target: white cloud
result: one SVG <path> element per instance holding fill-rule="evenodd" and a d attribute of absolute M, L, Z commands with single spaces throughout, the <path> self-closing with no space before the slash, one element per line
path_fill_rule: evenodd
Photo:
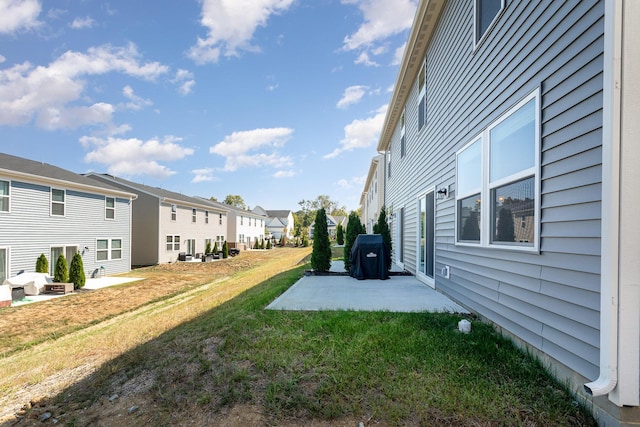
<path fill-rule="evenodd" d="M 178 69 L 174 78 L 170 81 L 178 85 L 178 92 L 182 95 L 186 95 L 192 92 L 195 82 L 193 73 L 187 70 L 182 69 Z"/>
<path fill-rule="evenodd" d="M 344 151 L 351 151 L 357 148 L 367 148 L 377 143 L 381 131 L 388 106 L 384 105 L 375 111 L 375 115 L 366 119 L 359 120 L 355 120 L 349 124 L 344 128 L 345 136 L 340 142 L 340 146 L 330 153 L 324 156 L 325 159 L 335 158 Z"/>
<path fill-rule="evenodd" d="M 142 62 L 134 44 L 123 47 L 113 47 L 109 45 L 89 48 L 86 53 L 67 51 L 47 66 L 34 66 L 28 62 L 0 70 L 0 125 L 21 125 L 29 123 L 35 119 L 38 126 L 47 129 L 72 128 L 101 123 L 106 124 L 110 122 L 113 107 L 103 102 L 97 102 L 90 105 L 70 106 L 71 103 L 85 102 L 84 92 L 87 84 L 86 76 L 118 72 L 134 77 L 152 81 L 162 74 L 168 72 L 168 67 L 157 62 Z M 83 113 L 76 116 L 77 111 Z"/>
<path fill-rule="evenodd" d="M 39 26 L 41 23 L 37 20 L 42 8 L 40 1 L 36 0 L 2 0 L 0 3 L 0 33 L 12 33 L 24 29 L 30 29 Z"/>
<path fill-rule="evenodd" d="M 95 21 L 90 17 L 76 17 L 69 26 L 73 29 L 81 29 L 90 28 L 94 25 Z"/>
<path fill-rule="evenodd" d="M 205 39 L 198 37 L 196 45 L 192 46 L 187 55 L 198 64 L 218 61 L 220 55 L 229 56 L 237 56 L 239 50 L 250 51 L 258 51 L 257 47 L 251 45 L 251 40 L 257 28 L 265 26 L 270 16 L 284 12 L 293 4 L 294 0 L 202 0 L 201 25 L 206 28 L 208 33 Z"/>
<path fill-rule="evenodd" d="M 208 182 L 215 181 L 216 179 L 214 175 L 214 169 L 210 168 L 204 168 L 192 170 L 194 177 L 191 182 L 193 183 Z"/>
<path fill-rule="evenodd" d="M 159 160 L 167 162 L 178 160 L 193 154 L 194 150 L 179 145 L 181 138 L 173 136 L 167 136 L 162 140 L 155 138 L 145 141 L 135 138 L 117 138 L 113 137 L 101 138 L 90 136 L 80 137 L 81 144 L 90 151 L 85 155 L 85 161 L 99 163 L 107 166 L 108 173 L 117 176 L 126 176 L 147 175 L 162 179 L 176 173 L 170 169 L 160 164 Z"/>
<path fill-rule="evenodd" d="M 297 175 L 297 172 L 293 170 L 279 170 L 273 174 L 273 177 L 278 178 L 289 178 L 293 177 Z"/>
<path fill-rule="evenodd" d="M 391 65 L 399 65 L 401 64 L 404 53 L 406 46 L 406 41 L 402 46 L 398 47 L 395 51 L 393 60 Z"/>
<path fill-rule="evenodd" d="M 0 54 L 0 63 L 2 63 L 6 61 L 6 57 L 4 57 L 4 56 Z"/>
<path fill-rule="evenodd" d="M 277 153 L 277 149 L 282 147 L 292 135 L 294 129 L 284 128 L 263 128 L 247 131 L 243 131 L 235 132 L 227 136 L 220 142 L 210 148 L 210 153 L 226 157 L 224 170 L 229 171 L 234 171 L 240 168 L 247 167 L 254 167 L 269 166 L 284 167 L 292 165 L 292 161 L 290 157 L 286 156 L 282 156 Z M 260 150 L 271 150 L 270 154 L 262 153 L 248 154 Z"/>
<path fill-rule="evenodd" d="M 361 51 L 355 63 L 369 66 L 378 65 L 371 59 L 370 55 L 376 56 L 386 52 L 388 48 L 382 43 L 388 38 L 411 28 L 413 20 L 417 7 L 418 0 L 342 0 L 343 4 L 356 5 L 363 14 L 364 22 L 354 33 L 345 37 L 343 41 L 343 49 L 347 51 Z"/>
<path fill-rule="evenodd" d="M 142 98 L 142 97 L 135 95 L 133 89 L 128 85 L 123 88 L 123 95 L 130 101 L 125 104 L 126 108 L 137 111 L 145 107 L 153 105 L 153 103 L 151 100 Z"/>
<path fill-rule="evenodd" d="M 354 85 L 356 86 L 351 86 L 345 89 L 343 96 L 338 102 L 336 106 L 342 109 L 346 108 L 350 105 L 358 103 L 362 98 L 366 94 L 367 86 L 359 85 Z"/>

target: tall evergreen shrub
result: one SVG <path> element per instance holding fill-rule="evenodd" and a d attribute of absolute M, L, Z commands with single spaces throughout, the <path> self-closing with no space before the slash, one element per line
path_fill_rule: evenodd
<path fill-rule="evenodd" d="M 228 245 L 226 240 L 225 240 L 222 247 L 223 258 L 228 258 L 229 254 L 229 250 Z"/>
<path fill-rule="evenodd" d="M 350 258 L 351 254 L 351 250 L 356 239 L 359 234 L 366 234 L 366 229 L 361 223 L 359 215 L 354 211 L 349 214 L 348 223 L 346 229 L 346 233 L 344 247 L 343 258 L 346 272 L 350 272 L 351 261 Z"/>
<path fill-rule="evenodd" d="M 69 270 L 69 282 L 74 283 L 74 289 L 80 289 L 84 287 L 86 282 L 86 278 L 83 265 L 82 257 L 80 253 L 76 252 L 72 259 Z"/>
<path fill-rule="evenodd" d="M 41 254 L 38 258 L 36 262 L 35 271 L 39 273 L 43 273 L 48 274 L 49 272 L 49 266 L 48 261 L 45 255 Z"/>
<path fill-rule="evenodd" d="M 384 244 L 388 250 L 389 256 L 386 260 L 386 268 L 388 272 L 391 267 L 391 253 L 392 247 L 391 234 L 387 220 L 386 213 L 386 208 L 383 206 L 381 209 L 378 220 L 373 229 L 374 234 L 381 234 L 383 239 Z"/>
<path fill-rule="evenodd" d="M 60 283 L 68 283 L 68 269 L 66 260 L 63 254 L 60 254 L 56 262 L 53 281 Z"/>
<path fill-rule="evenodd" d="M 343 224 L 338 224 L 336 234 L 337 245 L 344 245 L 344 227 L 341 225 Z"/>
<path fill-rule="evenodd" d="M 324 208 L 320 208 L 316 213 L 313 240 L 313 248 L 311 258 L 311 266 L 314 271 L 325 272 L 329 270 L 331 265 L 331 251 L 327 223 L 327 216 Z"/>

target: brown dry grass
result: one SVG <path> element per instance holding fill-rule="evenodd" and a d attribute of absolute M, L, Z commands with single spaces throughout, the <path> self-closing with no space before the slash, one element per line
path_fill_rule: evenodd
<path fill-rule="evenodd" d="M 133 277 L 143 277 L 145 280 L 28 305 L 4 309 L 0 313 L 0 328 L 3 332 L 0 343 L 4 356 L 0 361 L 0 422 L 9 419 L 23 407 L 55 394 L 92 373 L 102 364 L 232 298 L 268 278 L 298 265 L 310 252 L 309 248 L 279 248 L 271 251 L 243 252 L 240 256 L 211 263 L 175 263 L 139 269 L 127 274 Z"/>

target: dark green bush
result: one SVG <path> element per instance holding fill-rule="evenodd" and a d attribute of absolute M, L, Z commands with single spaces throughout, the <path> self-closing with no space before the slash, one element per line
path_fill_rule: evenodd
<path fill-rule="evenodd" d="M 311 257 L 311 266 L 314 271 L 325 272 L 329 270 L 331 265 L 331 250 L 327 224 L 327 216 L 324 208 L 322 208 L 317 211 L 315 220 L 313 240 L 313 249 Z"/>
<path fill-rule="evenodd" d="M 76 252 L 72 259 L 69 270 L 69 282 L 74 283 L 74 289 L 80 289 L 84 287 L 86 282 L 86 278 L 83 265 L 82 257 L 80 253 Z"/>
<path fill-rule="evenodd" d="M 66 260 L 63 254 L 60 254 L 56 262 L 53 281 L 60 283 L 68 283 L 68 269 Z"/>
<path fill-rule="evenodd" d="M 49 266 L 48 261 L 45 255 L 41 254 L 38 258 L 36 262 L 35 271 L 39 273 L 45 273 L 45 274 L 49 273 Z"/>

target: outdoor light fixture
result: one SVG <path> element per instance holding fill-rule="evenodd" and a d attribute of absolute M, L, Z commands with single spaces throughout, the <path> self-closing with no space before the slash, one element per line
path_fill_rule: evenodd
<path fill-rule="evenodd" d="M 444 199 L 448 196 L 447 195 L 448 192 L 446 188 L 442 188 L 437 191 L 437 198 L 440 199 Z"/>

